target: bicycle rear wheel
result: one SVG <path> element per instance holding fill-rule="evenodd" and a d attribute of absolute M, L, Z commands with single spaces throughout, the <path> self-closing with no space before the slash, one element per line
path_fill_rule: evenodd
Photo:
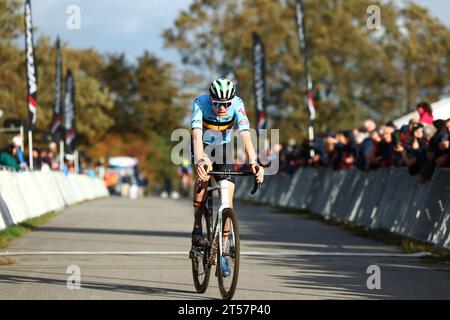
<path fill-rule="evenodd" d="M 203 247 L 199 248 L 193 248 L 191 251 L 190 256 L 192 264 L 192 271 L 194 283 L 197 293 L 205 293 L 208 287 L 210 277 L 211 267 L 209 263 L 209 258 L 210 252 L 209 248 L 211 243 L 211 237 L 210 233 L 211 227 L 211 220 L 209 215 L 207 215 L 207 208 L 203 207 L 202 210 L 202 215 L 201 219 L 202 223 L 202 230 L 206 240 L 208 240 L 208 244 Z"/>
<path fill-rule="evenodd" d="M 238 221 L 233 209 L 229 208 L 223 210 L 222 215 L 222 232 L 228 220 L 230 224 L 230 235 L 223 245 L 222 250 L 218 250 L 218 260 L 217 264 L 219 289 L 223 299 L 228 300 L 232 299 L 236 290 L 239 273 L 240 253 L 240 245 Z M 221 261 L 222 256 L 226 259 L 230 270 L 230 275 L 225 277 L 222 270 Z"/>

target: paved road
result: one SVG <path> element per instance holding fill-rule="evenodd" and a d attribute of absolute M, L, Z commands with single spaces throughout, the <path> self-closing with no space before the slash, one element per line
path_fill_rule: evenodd
<path fill-rule="evenodd" d="M 79 253 L 72 255 L 36 255 L 16 257 L 16 264 L 0 266 L 0 299 L 220 299 L 216 278 L 211 279 L 210 287 L 205 295 L 196 295 L 192 282 L 190 261 L 187 254 L 190 242 L 190 230 L 192 226 L 192 211 L 190 202 L 148 198 L 134 201 L 120 198 L 110 198 L 82 204 L 65 210 L 50 222 L 13 243 L 7 250 L 11 252 L 35 252 L 54 251 L 71 253 L 76 252 L 154 252 L 154 255 L 86 255 Z M 400 253 L 398 248 L 355 236 L 338 228 L 303 219 L 291 214 L 281 213 L 274 209 L 237 204 L 241 229 L 242 260 L 240 278 L 235 299 L 285 299 L 450 299 L 450 270 L 443 265 L 429 264 L 417 258 L 366 256 L 351 256 L 358 253 L 381 254 Z M 381 290 L 368 290 L 366 283 L 369 276 L 366 272 L 369 265 L 378 265 L 381 269 Z M 77 265 L 81 273 L 81 290 L 71 290 L 67 289 L 67 267 Z M 306 255 L 278 255 L 279 252 L 302 253 Z M 249 255 L 253 252 L 271 253 L 272 255 Z M 320 252 L 322 256 L 308 256 L 312 252 Z M 335 253 L 351 254 L 346 256 L 332 256 Z"/>

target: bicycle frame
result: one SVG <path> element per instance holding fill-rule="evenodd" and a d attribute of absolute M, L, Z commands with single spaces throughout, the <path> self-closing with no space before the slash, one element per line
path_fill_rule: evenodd
<path fill-rule="evenodd" d="M 223 245 L 222 226 L 222 216 L 223 210 L 230 207 L 229 191 L 230 187 L 230 182 L 225 179 L 220 179 L 217 187 L 211 187 L 212 183 L 210 178 L 206 192 L 207 192 L 207 204 L 206 208 L 208 213 L 206 218 L 209 222 L 210 230 L 208 230 L 209 235 L 213 235 L 211 239 L 207 239 L 211 242 L 208 249 L 209 256 L 208 263 L 208 268 L 211 268 L 212 265 L 216 264 L 217 254 L 217 250 L 219 250 L 219 256 L 222 256 Z M 213 171 L 209 172 L 213 179 L 215 174 L 224 178 L 232 176 L 244 176 L 253 175 L 253 173 L 249 171 L 245 172 L 219 171 Z M 208 220 L 213 218 L 213 191 L 219 190 L 221 202 L 221 204 L 217 212 L 215 221 Z M 258 184 L 255 177 L 253 189 L 251 192 L 252 195 L 255 194 L 260 184 Z M 230 230 L 230 236 L 234 237 L 234 225 Z M 202 185 L 200 183 L 197 189 L 197 193 L 200 193 L 202 189 Z M 257 173 L 260 167 L 256 167 L 256 171 Z M 218 248 L 215 247 L 217 242 L 218 242 Z M 205 166 L 205 170 L 207 170 L 207 166 Z M 217 237 L 219 241 L 215 241 Z M 215 177 L 213 181 L 216 181 Z M 214 228 L 212 226 L 214 222 Z"/>
<path fill-rule="evenodd" d="M 211 218 L 212 216 L 213 205 L 212 207 L 213 199 L 213 191 L 218 190 L 220 195 L 221 203 L 220 207 L 217 211 L 216 217 L 214 223 L 214 228 L 209 233 L 213 235 L 212 240 L 213 242 L 209 249 L 210 257 L 209 266 L 213 265 L 217 258 L 217 252 L 215 252 L 215 240 L 218 236 L 218 244 L 219 256 L 223 255 L 222 254 L 223 239 L 222 230 L 222 214 L 223 210 L 230 207 L 229 191 L 230 187 L 230 182 L 227 180 L 220 180 L 218 183 L 218 187 L 208 187 L 208 207 Z M 235 230 L 230 230 L 233 235 Z"/>

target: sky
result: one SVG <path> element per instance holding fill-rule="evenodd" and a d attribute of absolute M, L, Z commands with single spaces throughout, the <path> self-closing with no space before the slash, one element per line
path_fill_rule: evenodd
<path fill-rule="evenodd" d="M 180 58 L 175 49 L 165 49 L 162 37 L 162 30 L 171 27 L 181 10 L 187 10 L 192 0 L 59 0 L 32 0 L 33 23 L 40 33 L 51 36 L 54 40 L 58 34 L 72 48 L 94 48 L 102 53 L 111 52 L 124 52 L 131 63 L 146 49 L 164 60 L 180 65 Z M 413 0 L 417 3 L 428 8 L 432 14 L 450 27 L 450 0 Z M 71 5 L 76 5 L 80 10 L 81 24 L 79 29 L 68 29 L 67 21 L 72 15 L 66 12 Z M 399 3 L 403 0 L 394 0 Z"/>
<path fill-rule="evenodd" d="M 175 49 L 165 49 L 162 37 L 162 30 L 171 26 L 181 10 L 187 10 L 192 0 L 61 0 L 33 0 L 32 5 L 33 25 L 38 28 L 39 33 L 50 35 L 54 40 L 58 34 L 63 41 L 68 43 L 71 48 L 94 48 L 101 52 L 125 52 L 128 59 L 132 61 L 145 50 L 149 51 L 173 63 L 180 63 L 179 57 Z M 71 13 L 67 13 L 68 8 L 73 5 L 79 6 L 81 21 L 81 29 L 67 29 L 67 20 L 71 18 Z"/>

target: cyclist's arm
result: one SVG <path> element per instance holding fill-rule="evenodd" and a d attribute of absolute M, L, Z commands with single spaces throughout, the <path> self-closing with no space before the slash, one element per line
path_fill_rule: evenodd
<path fill-rule="evenodd" d="M 198 129 L 193 129 L 192 133 L 193 137 L 193 149 L 194 159 L 197 177 L 198 177 L 200 181 L 208 181 L 209 177 L 206 172 L 212 170 L 212 164 L 209 158 L 204 154 L 203 143 L 203 134 L 202 130 Z M 203 169 L 205 164 L 208 166 L 207 170 Z"/>
<path fill-rule="evenodd" d="M 243 100 L 239 100 L 239 104 L 235 111 L 235 116 L 237 120 L 238 129 L 240 134 L 240 136 L 243 142 L 244 148 L 249 164 L 251 164 L 252 170 L 256 177 L 258 183 L 263 183 L 264 179 L 264 169 L 261 167 L 258 172 L 256 169 L 258 166 L 257 157 L 252 141 L 251 142 L 250 126 L 248 118 L 246 114 L 244 105 L 242 101 Z"/>
<path fill-rule="evenodd" d="M 263 183 L 264 179 L 264 168 L 258 166 L 257 157 L 253 144 L 252 144 L 250 131 L 246 130 L 240 133 L 240 136 L 243 141 L 244 147 L 245 152 L 248 158 L 249 163 L 251 166 L 252 170 L 256 177 L 257 182 L 259 183 Z M 259 167 L 258 171 L 257 167 Z"/>
<path fill-rule="evenodd" d="M 250 163 L 256 163 L 257 158 L 251 139 L 250 131 L 250 126 L 248 118 L 246 114 L 245 109 L 243 102 L 239 98 L 239 102 L 235 109 L 235 114 L 238 130 L 243 143 L 244 149 Z"/>
<path fill-rule="evenodd" d="M 257 157 L 253 144 L 251 140 L 251 136 L 250 131 L 246 130 L 240 132 L 240 136 L 242 140 L 244 148 L 244 150 L 247 156 L 247 158 L 250 164 L 256 163 L 257 159 Z"/>
<path fill-rule="evenodd" d="M 193 109 L 191 123 L 192 134 L 193 150 L 192 150 L 194 157 L 194 164 L 203 157 L 204 150 L 203 149 L 203 127 L 202 123 L 203 113 L 201 108 L 199 99 L 195 99 L 193 105 Z"/>
<path fill-rule="evenodd" d="M 211 170 L 211 163 L 208 157 L 206 157 L 204 153 L 203 142 L 203 126 L 202 121 L 203 115 L 199 99 L 194 100 L 192 118 L 191 124 L 192 132 L 192 145 L 193 149 L 192 151 L 194 158 L 194 163 L 196 167 L 196 171 L 198 178 L 202 181 L 207 181 L 209 177 L 203 167 L 203 163 L 208 165 L 209 170 Z"/>
<path fill-rule="evenodd" d="M 203 133 L 202 129 L 193 129 L 192 132 L 193 146 L 194 164 L 197 164 L 200 159 L 204 158 L 203 137 Z"/>

